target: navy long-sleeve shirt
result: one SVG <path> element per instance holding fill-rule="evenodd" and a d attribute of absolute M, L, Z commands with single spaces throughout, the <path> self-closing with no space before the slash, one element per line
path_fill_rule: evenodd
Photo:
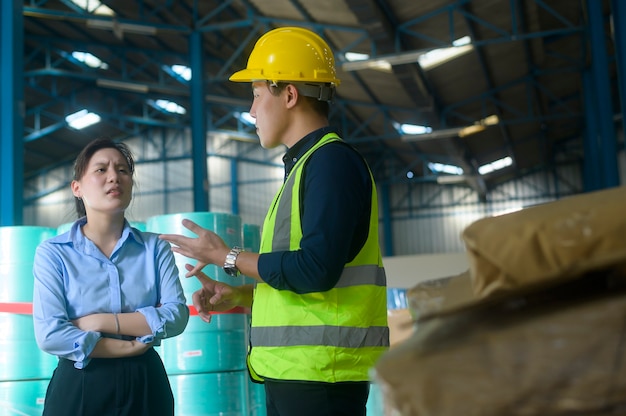
<path fill-rule="evenodd" d="M 259 274 L 264 282 L 276 289 L 290 290 L 299 293 L 321 292 L 332 289 L 337 282 L 343 270 L 344 265 L 353 259 L 365 243 L 369 230 L 369 221 L 371 209 L 372 183 L 369 171 L 362 156 L 352 147 L 343 142 L 333 142 L 318 149 L 311 155 L 304 168 L 304 183 L 301 197 L 302 227 L 303 234 L 300 250 L 265 253 L 260 255 L 258 263 Z M 285 166 L 285 180 L 297 161 L 316 143 L 326 134 L 333 131 L 331 127 L 325 127 L 309 134 L 287 151 L 283 158 Z"/>

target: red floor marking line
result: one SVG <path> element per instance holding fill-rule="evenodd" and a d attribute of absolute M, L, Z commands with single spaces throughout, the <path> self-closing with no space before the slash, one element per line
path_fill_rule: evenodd
<path fill-rule="evenodd" d="M 0 313 L 6 313 L 19 314 L 32 315 L 33 311 L 32 303 L 28 302 L 0 302 Z M 247 313 L 246 309 L 242 307 L 236 307 L 226 311 L 220 312 L 214 311 L 210 314 L 243 314 Z M 195 316 L 199 314 L 193 305 L 189 305 L 190 315 Z"/>

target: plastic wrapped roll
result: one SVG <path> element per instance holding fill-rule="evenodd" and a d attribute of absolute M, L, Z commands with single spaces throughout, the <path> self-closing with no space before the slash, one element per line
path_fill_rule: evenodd
<path fill-rule="evenodd" d="M 199 374 L 179 375 L 170 375 L 169 379 L 174 396 L 175 404 L 175 416 L 240 416 L 249 414 L 247 385 L 248 375 L 247 371 Z"/>
<path fill-rule="evenodd" d="M 43 241 L 56 235 L 56 229 L 47 227 L 27 226 L 0 227 L 0 303 L 4 304 L 0 318 L 0 381 L 17 380 L 24 380 L 50 377 L 56 365 L 56 357 L 45 353 L 39 349 L 35 341 L 32 316 L 24 311 L 23 305 L 31 305 L 33 297 L 34 279 L 32 272 L 35 252 L 38 245 Z"/>
<path fill-rule="evenodd" d="M 141 231 L 147 231 L 147 225 L 145 222 L 135 221 L 129 221 L 130 225 L 135 228 Z"/>
<path fill-rule="evenodd" d="M 5 415 L 42 415 L 45 396 L 49 380 L 44 380 L 10 381 L 0 382 L 0 414 Z"/>
<path fill-rule="evenodd" d="M 246 355 L 247 351 L 246 336 L 247 329 L 245 315 L 237 313 L 213 315 L 210 323 L 203 322 L 198 316 L 190 316 L 189 322 L 184 332 L 178 336 L 162 340 L 161 345 L 158 351 L 162 358 L 168 374 L 179 374 L 213 372 L 238 371 L 246 369 Z"/>

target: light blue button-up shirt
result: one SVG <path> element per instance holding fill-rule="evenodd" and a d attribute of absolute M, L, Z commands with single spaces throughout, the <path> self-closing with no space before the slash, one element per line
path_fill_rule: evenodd
<path fill-rule="evenodd" d="M 158 239 L 157 234 L 138 231 L 126 222 L 121 236 L 109 259 L 98 249 L 95 244 L 84 236 L 80 228 L 86 221 L 85 216 L 74 223 L 68 232 L 45 241 L 37 247 L 33 268 L 34 278 L 33 315 L 36 341 L 42 350 L 51 354 L 74 361 L 76 368 L 83 368 L 90 362 L 88 357 L 101 337 L 115 335 L 83 331 L 72 324 L 71 320 L 95 313 L 118 313 L 139 312 L 144 315 L 152 333 L 137 340 L 159 346 L 161 339 L 176 336 L 183 332 L 189 319 L 189 312 L 172 251 L 168 242 Z"/>

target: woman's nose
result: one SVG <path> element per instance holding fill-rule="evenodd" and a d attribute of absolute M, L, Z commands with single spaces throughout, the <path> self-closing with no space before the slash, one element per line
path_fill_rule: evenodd
<path fill-rule="evenodd" d="M 109 171 L 108 178 L 109 182 L 118 182 L 119 180 L 119 175 L 117 171 L 113 169 L 112 171 Z"/>

